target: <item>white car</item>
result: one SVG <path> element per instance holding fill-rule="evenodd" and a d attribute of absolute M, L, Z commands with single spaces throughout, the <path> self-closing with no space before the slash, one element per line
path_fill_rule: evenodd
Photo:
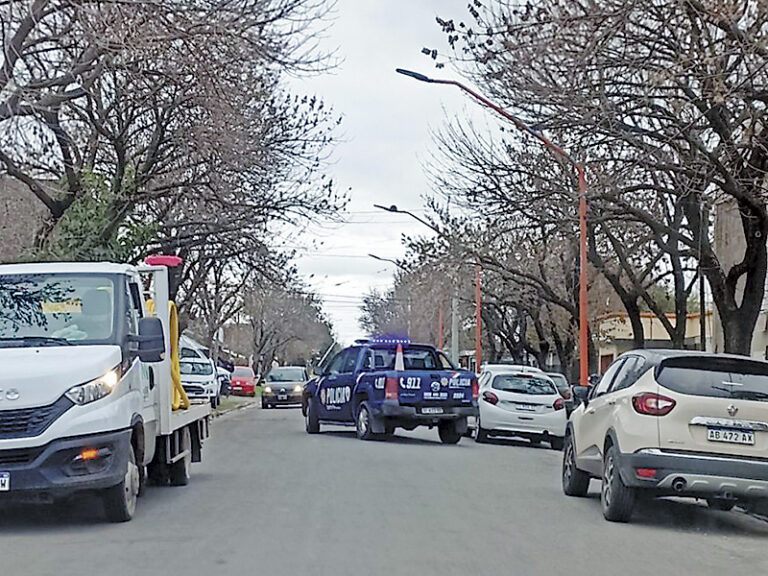
<path fill-rule="evenodd" d="M 209 400 L 214 408 L 218 406 L 220 402 L 220 384 L 214 368 L 213 362 L 207 359 L 187 358 L 180 362 L 182 386 L 190 399 L 205 399 Z"/>
<path fill-rule="evenodd" d="M 568 426 L 563 459 L 562 480 L 564 493 L 569 496 L 586 496 L 591 478 L 602 480 L 601 500 L 604 517 L 610 521 L 628 522 L 639 496 L 684 496 L 705 499 L 711 508 L 726 511 L 738 503 L 749 504 L 768 501 L 768 363 L 741 357 L 709 354 L 701 352 L 638 350 L 623 354 L 608 368 L 596 388 L 576 387 L 573 393 L 583 402 L 574 411 Z"/>
<path fill-rule="evenodd" d="M 526 366 L 504 365 L 486 366 L 480 377 L 479 417 L 474 439 L 480 443 L 487 441 L 489 436 L 523 437 L 534 443 L 548 441 L 554 450 L 562 450 L 567 421 L 564 400 L 551 378 L 541 370 Z"/>

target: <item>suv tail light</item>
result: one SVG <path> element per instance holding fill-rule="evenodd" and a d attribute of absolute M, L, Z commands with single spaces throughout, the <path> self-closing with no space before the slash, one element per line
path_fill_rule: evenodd
<path fill-rule="evenodd" d="M 397 377 L 387 377 L 385 384 L 385 400 L 399 400 L 399 382 Z"/>
<path fill-rule="evenodd" d="M 473 377 L 471 385 L 472 399 L 476 401 L 479 397 L 479 384 L 477 379 Z"/>
<path fill-rule="evenodd" d="M 487 391 L 483 393 L 483 400 L 493 405 L 497 404 L 499 400 L 497 395 L 492 392 L 488 391 Z"/>
<path fill-rule="evenodd" d="M 675 407 L 676 403 L 673 399 L 665 396 L 653 393 L 642 393 L 632 397 L 632 404 L 636 412 L 644 415 L 659 416 L 663 416 L 669 413 Z"/>
<path fill-rule="evenodd" d="M 557 398 L 554 402 L 552 406 L 555 411 L 563 410 L 565 406 L 563 398 Z"/>

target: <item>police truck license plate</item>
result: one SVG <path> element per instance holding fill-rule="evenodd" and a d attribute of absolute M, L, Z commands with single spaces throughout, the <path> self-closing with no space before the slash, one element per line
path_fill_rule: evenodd
<path fill-rule="evenodd" d="M 6 472 L 0 472 L 0 492 L 5 492 L 10 491 L 10 473 Z"/>
<path fill-rule="evenodd" d="M 707 428 L 707 440 L 714 442 L 719 442 L 750 445 L 755 445 L 754 431 L 714 428 Z"/>
<path fill-rule="evenodd" d="M 443 408 L 441 407 L 423 407 L 421 410 L 422 414 L 442 414 L 443 412 Z"/>

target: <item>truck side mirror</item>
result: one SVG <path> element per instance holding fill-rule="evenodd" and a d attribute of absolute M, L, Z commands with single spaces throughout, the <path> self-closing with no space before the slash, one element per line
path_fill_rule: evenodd
<path fill-rule="evenodd" d="M 147 317 L 139 319 L 139 332 L 138 336 L 129 336 L 130 341 L 138 343 L 138 356 L 142 362 L 150 363 L 161 362 L 165 357 L 165 342 L 163 328 L 161 320 L 155 317 Z"/>

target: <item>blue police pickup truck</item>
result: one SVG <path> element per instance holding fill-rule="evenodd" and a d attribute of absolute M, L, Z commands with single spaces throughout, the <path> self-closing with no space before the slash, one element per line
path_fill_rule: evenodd
<path fill-rule="evenodd" d="M 467 416 L 477 416 L 478 382 L 473 373 L 456 369 L 442 352 L 429 345 L 413 344 L 405 339 L 382 339 L 358 340 L 355 346 L 344 349 L 326 364 L 320 375 L 307 383 L 303 393 L 302 406 L 307 432 L 311 434 L 319 433 L 321 424 L 344 425 L 355 425 L 359 439 L 367 440 L 390 437 L 396 428 L 412 430 L 419 426 L 437 427 L 441 441 L 448 444 L 456 444 L 467 431 Z"/>

